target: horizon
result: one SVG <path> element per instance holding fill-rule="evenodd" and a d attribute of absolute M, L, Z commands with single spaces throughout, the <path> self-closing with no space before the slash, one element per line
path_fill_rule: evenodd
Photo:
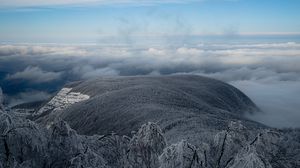
<path fill-rule="evenodd" d="M 251 116 L 254 120 L 277 127 L 299 127 L 300 107 L 298 102 L 300 93 L 300 1 L 288 0 L 189 0 L 185 1 L 173 0 L 160 1 L 156 0 L 109 0 L 56 0 L 52 1 L 48 0 L 39 1 L 35 0 L 0 0 L 0 84 L 6 97 L 6 101 L 9 106 L 36 101 L 46 101 L 65 84 L 74 81 L 106 76 L 162 75 L 183 74 L 193 74 L 211 77 L 229 83 L 247 94 L 266 113 Z"/>
<path fill-rule="evenodd" d="M 106 37 L 112 37 L 124 40 L 138 36 L 145 39 L 158 37 L 163 38 L 167 36 L 213 36 L 217 37 L 254 36 L 300 36 L 300 12 L 298 9 L 300 2 L 291 0 L 282 1 L 278 0 L 272 1 L 265 0 L 261 1 L 256 0 L 252 1 L 242 0 L 189 0 L 185 1 L 171 0 L 165 1 L 149 0 L 137 1 L 133 0 L 127 1 L 87 0 L 79 0 L 73 1 L 65 0 L 59 1 L 11 0 L 0 0 L 0 36 L 1 42 L 25 42 L 44 43 L 51 42 L 68 43 L 97 42 Z"/>

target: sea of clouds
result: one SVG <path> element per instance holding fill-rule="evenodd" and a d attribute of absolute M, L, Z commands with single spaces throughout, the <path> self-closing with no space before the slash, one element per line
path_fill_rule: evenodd
<path fill-rule="evenodd" d="M 105 76 L 151 75 L 190 74 L 202 75 L 218 79 L 230 83 L 244 92 L 261 108 L 263 112 L 248 117 L 268 125 L 276 127 L 300 127 L 300 43 L 292 42 L 283 42 L 273 43 L 269 42 L 253 43 L 209 43 L 205 43 L 178 45 L 131 45 L 69 44 L 0 44 L 0 59 L 1 85 L 8 98 L 10 104 L 13 105 L 23 102 L 42 100 L 50 97 L 55 90 L 47 89 L 50 88 L 59 88 L 67 82 Z"/>

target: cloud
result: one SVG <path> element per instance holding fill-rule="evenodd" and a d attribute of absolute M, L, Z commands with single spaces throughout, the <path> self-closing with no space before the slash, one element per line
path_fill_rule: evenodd
<path fill-rule="evenodd" d="M 78 76 L 79 75 L 81 79 L 86 79 L 99 77 L 108 76 L 118 76 L 119 74 L 119 72 L 114 69 L 108 67 L 102 68 L 95 68 L 91 66 L 87 65 L 83 66 L 79 66 L 75 67 L 72 69 L 72 73 Z"/>
<path fill-rule="evenodd" d="M 61 74 L 61 72 L 48 72 L 44 71 L 38 67 L 33 67 L 29 66 L 23 71 L 15 73 L 16 74 L 9 75 L 5 78 L 8 80 L 16 80 L 20 79 L 23 80 L 27 80 L 34 83 L 42 83 L 49 82 L 54 80 L 58 80 L 60 78 Z"/>
<path fill-rule="evenodd" d="M 262 83 L 253 81 L 235 81 L 230 83 L 240 89 L 252 99 L 262 110 L 263 112 L 252 115 L 249 114 L 247 117 L 270 126 L 282 128 L 287 127 L 300 127 L 300 106 L 299 102 L 300 86 L 300 81 L 292 82 L 294 81 L 284 81 L 274 82 L 271 84 Z"/>
<path fill-rule="evenodd" d="M 216 72 L 211 73 L 199 72 L 195 72 L 193 73 L 197 74 L 214 78 L 219 79 L 223 81 L 229 82 L 236 81 L 254 81 L 262 83 L 271 83 L 275 81 L 300 81 L 300 78 L 299 73 L 293 72 L 287 72 L 279 73 L 270 69 L 268 69 L 264 67 L 253 68 L 245 67 L 240 67 L 238 68 L 234 68 Z"/>
<path fill-rule="evenodd" d="M 74 55 L 79 56 L 84 56 L 88 53 L 83 49 L 74 47 L 75 46 L 50 46 L 32 45 L 1 45 L 0 48 L 0 56 L 11 56 L 18 55 L 16 56 L 23 55 L 31 55 L 29 56 L 38 55 L 57 55 L 70 56 Z"/>
<path fill-rule="evenodd" d="M 232 84 L 243 91 L 263 109 L 264 113 L 249 117 L 265 124 L 278 127 L 288 127 L 295 126 L 299 127 L 300 120 L 298 116 L 300 109 L 296 101 L 300 99 L 299 95 L 300 85 L 300 43 L 292 42 L 286 42 L 282 43 L 201 43 L 180 45 L 176 44 L 164 45 L 99 45 L 95 44 L 91 45 L 33 45 L 29 44 L 19 45 L 0 45 L 0 72 L 8 72 L 7 79 L 22 79 L 30 81 L 35 84 L 34 89 L 40 85 L 46 88 L 53 88 L 53 85 L 47 85 L 47 82 L 61 80 L 61 82 L 56 84 L 61 86 L 65 83 L 72 81 L 104 76 L 147 75 L 190 74 L 202 75 L 218 79 Z"/>
<path fill-rule="evenodd" d="M 16 95 L 8 97 L 9 101 L 9 106 L 12 107 L 19 104 L 31 102 L 43 101 L 49 99 L 51 96 L 51 94 L 42 91 L 32 90 L 33 91 L 22 92 Z"/>

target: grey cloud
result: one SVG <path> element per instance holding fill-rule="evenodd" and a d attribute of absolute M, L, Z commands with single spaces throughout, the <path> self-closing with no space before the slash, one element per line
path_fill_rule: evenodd
<path fill-rule="evenodd" d="M 300 44 L 282 43 L 284 44 L 261 44 L 239 45 L 219 45 L 215 44 L 209 45 L 174 47 L 132 47 L 90 46 L 60 46 L 44 47 L 38 50 L 32 50 L 32 52 L 18 52 L 18 54 L 1 60 L 4 69 L 6 63 L 17 62 L 24 62 L 24 66 L 37 65 L 43 69 L 48 69 L 55 72 L 64 71 L 68 71 L 74 75 L 78 74 L 82 76 L 90 71 L 100 71 L 109 69 L 115 72 L 110 74 L 114 75 L 118 74 L 122 75 L 124 71 L 128 71 L 127 75 L 137 75 L 142 73 L 155 71 L 163 74 L 182 73 L 194 73 L 204 74 L 227 81 L 260 79 L 289 80 L 300 80 L 297 76 L 300 72 L 300 68 L 296 65 L 300 62 Z M 40 68 L 26 68 L 25 72 L 32 70 L 40 74 L 44 72 Z M 16 46 L 16 50 L 28 50 L 23 47 Z M 285 50 L 279 50 L 273 46 L 288 48 Z M 7 51 L 0 47 L 0 52 Z M 27 48 L 37 48 L 32 45 Z M 45 75 L 51 75 L 55 75 L 52 72 Z M 15 53 L 13 49 L 11 53 Z"/>
<path fill-rule="evenodd" d="M 293 82 L 289 81 L 285 81 L 269 83 L 260 83 L 253 81 L 235 81 L 230 83 L 240 89 L 252 99 L 263 111 L 254 115 L 248 115 L 249 119 L 255 120 L 270 126 L 283 128 L 284 127 L 300 127 L 300 106 L 299 102 L 300 88 L 300 81 Z"/>
<path fill-rule="evenodd" d="M 157 75 L 176 74 L 180 73 L 204 75 L 228 82 L 239 88 L 252 98 L 265 112 L 260 115 L 249 117 L 269 125 L 278 127 L 291 126 L 299 126 L 296 121 L 300 121 L 298 116 L 300 108 L 295 101 L 300 100 L 298 89 L 300 88 L 300 43 L 289 42 L 287 43 L 249 43 L 251 44 L 206 43 L 168 46 L 162 45 L 145 46 L 141 45 L 135 47 L 127 45 L 115 46 L 104 45 L 66 46 L 53 45 L 51 46 L 36 46 L 32 45 L 24 46 L 10 46 L 15 49 L 8 50 L 4 47 L 0 47 L 0 52 L 7 56 L 0 57 L 0 70 L 11 72 L 9 78 L 32 80 L 40 83 L 61 78 L 65 82 L 102 76 L 131 75 Z M 23 69 L 13 69 L 13 64 L 23 65 Z M 37 64 L 40 68 L 31 66 Z M 284 111 L 286 115 L 281 115 Z"/>
<path fill-rule="evenodd" d="M 280 73 L 264 67 L 254 68 L 245 67 L 241 67 L 239 68 L 235 68 L 229 69 L 222 71 L 211 73 L 198 72 L 194 72 L 194 74 L 197 74 L 206 76 L 222 80 L 223 81 L 229 82 L 236 81 L 254 81 L 262 83 L 271 83 L 275 81 L 300 81 L 300 78 L 299 73 L 294 72 Z"/>
<path fill-rule="evenodd" d="M 22 92 L 16 95 L 12 96 L 8 96 L 9 102 L 9 106 L 11 106 L 11 107 L 19 104 L 31 102 L 42 101 L 49 99 L 51 96 L 52 95 L 46 92 L 33 90 L 32 91 Z"/>
<path fill-rule="evenodd" d="M 86 66 L 79 66 L 75 67 L 72 69 L 72 73 L 75 75 L 79 75 L 81 77 L 79 78 L 85 79 L 98 77 L 105 76 L 118 76 L 119 74 L 119 72 L 114 69 L 108 67 L 100 68 L 95 68 L 89 65 L 84 65 Z"/>
<path fill-rule="evenodd" d="M 50 72 L 44 71 L 38 67 L 32 67 L 30 66 L 25 69 L 26 70 L 19 72 L 14 73 L 16 74 L 9 75 L 5 78 L 8 80 L 16 80 L 18 79 L 27 80 L 34 83 L 42 83 L 51 81 L 60 79 L 61 73 L 62 72 Z"/>

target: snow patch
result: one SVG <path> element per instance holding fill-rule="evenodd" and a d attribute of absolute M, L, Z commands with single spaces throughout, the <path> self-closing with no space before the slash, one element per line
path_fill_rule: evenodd
<path fill-rule="evenodd" d="M 64 109 L 73 104 L 89 99 L 91 97 L 88 95 L 86 95 L 79 92 L 71 92 L 72 88 L 62 88 L 56 96 L 51 99 L 48 103 L 35 113 L 32 115 L 39 115 L 49 110 L 54 110 L 52 111 L 60 110 Z"/>

